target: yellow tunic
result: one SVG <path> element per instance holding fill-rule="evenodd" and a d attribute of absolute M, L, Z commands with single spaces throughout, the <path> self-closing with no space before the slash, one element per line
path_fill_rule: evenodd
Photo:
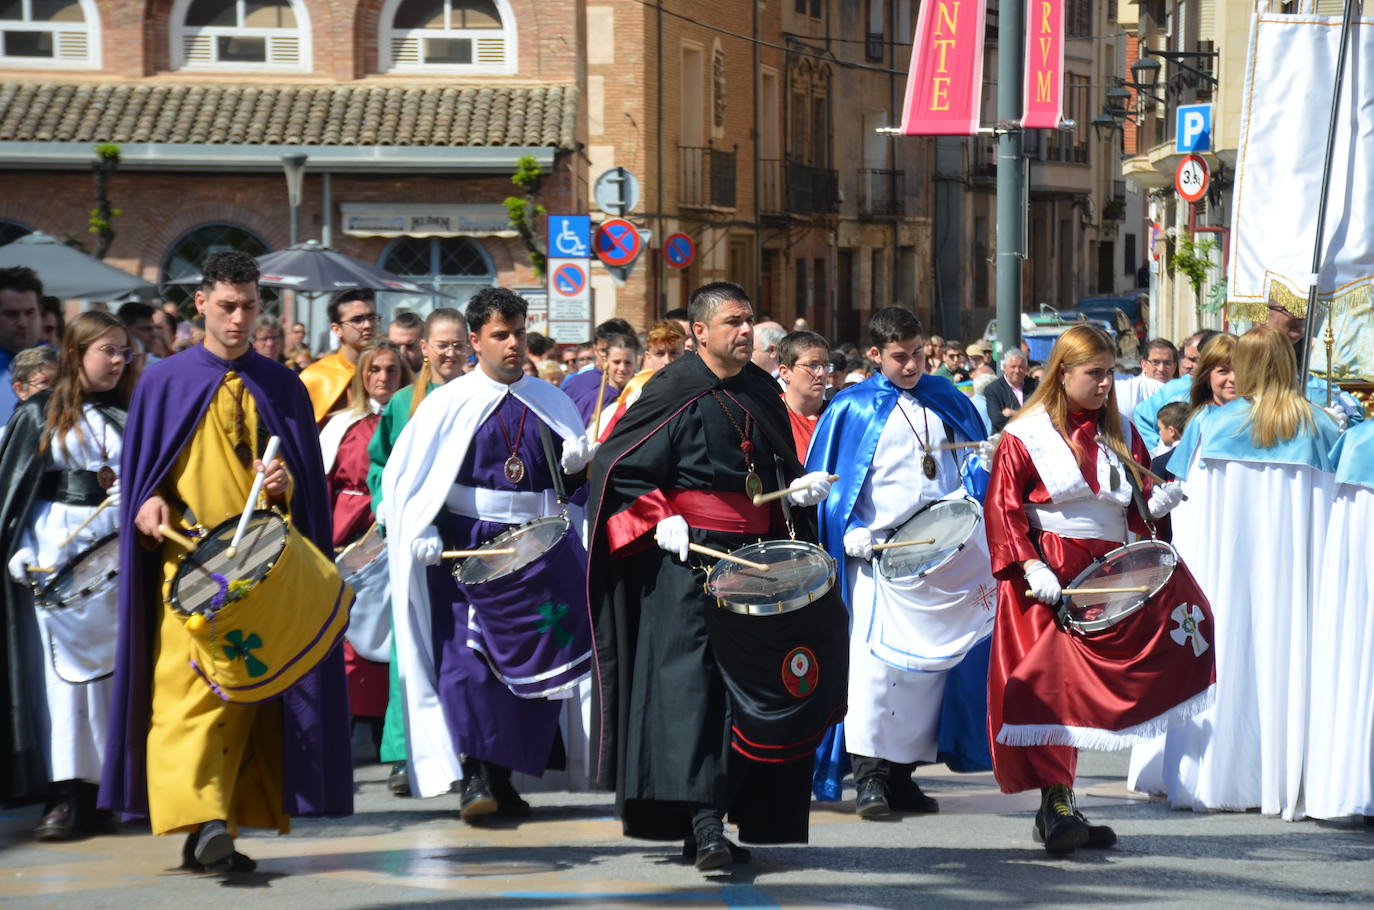
<path fill-rule="evenodd" d="M 255 705 L 234 705 L 220 700 L 190 666 L 190 635 L 182 626 L 186 619 L 167 604 L 181 549 L 168 541 L 163 544 L 164 580 L 159 631 L 153 643 L 152 711 L 147 743 L 148 796 L 151 826 L 155 834 L 188 830 L 204 822 L 222 818 L 236 837 L 240 826 L 289 831 L 290 821 L 283 809 L 280 702 L 274 700 Z M 236 373 L 230 371 L 160 490 L 172 508 L 173 526 L 184 525 L 180 509 L 183 502 L 199 524 L 208 529 L 240 513 L 252 486 L 253 472 L 241 464 L 234 451 L 242 426 L 251 452 L 258 452 L 256 403 Z"/>
<path fill-rule="evenodd" d="M 321 424 L 329 414 L 346 405 L 349 386 L 356 370 L 356 365 L 348 361 L 340 352 L 336 351 L 320 359 L 301 372 L 300 379 L 305 386 L 311 400 L 316 423 Z"/>

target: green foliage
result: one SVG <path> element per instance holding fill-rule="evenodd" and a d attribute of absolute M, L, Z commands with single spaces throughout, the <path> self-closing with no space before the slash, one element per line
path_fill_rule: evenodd
<path fill-rule="evenodd" d="M 120 210 L 113 207 L 108 194 L 109 179 L 118 168 L 121 162 L 121 151 L 119 145 L 112 143 L 101 143 L 93 147 L 96 158 L 93 168 L 95 184 L 96 207 L 90 210 L 88 221 L 88 231 L 98 236 L 95 258 L 103 259 L 114 239 L 113 219 L 120 214 Z"/>
<path fill-rule="evenodd" d="M 524 195 L 507 197 L 504 201 L 509 223 L 517 232 L 528 252 L 535 278 L 543 278 L 547 259 L 546 252 L 539 246 L 534 225 L 535 221 L 547 214 L 546 208 L 536 201 L 544 176 L 536 159 L 531 156 L 523 156 L 516 162 L 516 170 L 511 179 L 512 184 L 523 191 Z"/>
<path fill-rule="evenodd" d="M 1213 266 L 1209 255 L 1217 246 L 1214 240 L 1195 241 L 1192 234 L 1180 231 L 1171 260 L 1174 273 L 1186 276 L 1194 291 L 1195 296 L 1200 295 L 1202 285 Z"/>

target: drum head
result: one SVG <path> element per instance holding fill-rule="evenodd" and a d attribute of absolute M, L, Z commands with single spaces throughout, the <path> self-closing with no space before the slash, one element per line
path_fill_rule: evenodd
<path fill-rule="evenodd" d="M 37 601 L 46 608 L 59 608 L 117 587 L 119 555 L 119 537 L 117 532 L 106 536 L 81 553 L 40 590 Z"/>
<path fill-rule="evenodd" d="M 455 577 L 460 584 L 475 585 L 507 575 L 528 565 L 550 549 L 567 534 L 570 524 L 566 517 L 554 516 L 539 519 L 509 530 L 481 546 L 479 550 L 516 549 L 514 554 L 494 555 L 477 554 L 463 559 L 454 569 Z"/>
<path fill-rule="evenodd" d="M 920 511 L 897 530 L 888 542 L 898 542 L 933 538 L 933 543 L 884 549 L 877 560 L 878 571 L 886 578 L 898 578 L 924 574 L 930 572 L 959 550 L 980 525 L 982 512 L 976 502 L 962 498 L 937 500 Z"/>
<path fill-rule="evenodd" d="M 1110 551 L 1078 575 L 1065 587 L 1078 588 L 1149 587 L 1149 592 L 1131 592 L 1111 594 L 1077 594 L 1065 596 L 1061 602 L 1060 615 L 1069 626 L 1082 632 L 1093 632 L 1108 628 L 1138 610 L 1169 581 L 1179 557 L 1171 545 L 1158 540 L 1144 540 Z"/>
<path fill-rule="evenodd" d="M 345 579 L 354 575 L 386 552 L 386 543 L 378 529 L 378 525 L 374 523 L 361 538 L 345 547 L 337 556 L 336 563 Z"/>
<path fill-rule="evenodd" d="M 707 582 L 708 590 L 724 605 L 739 612 L 783 612 L 808 604 L 825 593 L 834 582 L 834 561 L 822 548 L 805 542 L 781 540 L 760 542 L 733 551 L 731 555 L 767 566 L 765 571 L 721 559 L 709 572 Z"/>
<path fill-rule="evenodd" d="M 236 532 L 239 520 L 236 516 L 211 530 L 192 552 L 184 556 L 173 580 L 171 601 L 175 609 L 184 614 L 212 612 L 222 606 L 230 595 L 230 585 L 255 585 L 266 576 L 285 547 L 288 531 L 286 521 L 273 511 L 257 510 L 252 513 L 242 542 L 233 559 L 228 558 L 227 550 Z"/>

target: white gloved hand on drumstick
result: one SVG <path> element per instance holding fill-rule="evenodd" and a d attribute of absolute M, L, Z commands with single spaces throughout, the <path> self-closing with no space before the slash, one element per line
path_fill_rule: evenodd
<path fill-rule="evenodd" d="M 586 436 L 574 436 L 564 440 L 561 458 L 561 466 L 564 473 L 570 475 L 578 474 L 590 463 L 599 447 L 600 443 L 592 441 Z"/>
<path fill-rule="evenodd" d="M 976 455 L 982 468 L 986 471 L 990 472 L 995 451 L 1000 434 L 996 434 L 979 442 L 976 451 Z"/>
<path fill-rule="evenodd" d="M 1344 409 L 1338 405 L 1335 404 L 1321 408 L 1336 424 L 1338 431 L 1344 432 L 1348 428 L 1349 419 Z"/>
<path fill-rule="evenodd" d="M 672 515 L 663 519 L 657 524 L 655 532 L 655 541 L 660 548 L 668 553 L 677 555 L 682 561 L 686 562 L 688 554 L 688 545 L 690 541 L 689 526 L 684 518 L 679 515 Z"/>
<path fill-rule="evenodd" d="M 1183 501 L 1184 496 L 1181 482 L 1171 481 L 1156 485 L 1153 490 L 1148 506 L 1151 517 L 1157 519 L 1167 514 Z"/>
<path fill-rule="evenodd" d="M 113 508 L 117 509 L 120 503 L 120 482 L 117 480 L 105 491 L 108 502 L 107 508 Z"/>
<path fill-rule="evenodd" d="M 794 480 L 789 486 L 790 491 L 788 498 L 792 504 L 801 507 L 810 507 L 818 504 L 827 498 L 832 484 L 828 470 L 808 473 Z"/>
<path fill-rule="evenodd" d="M 1028 586 L 1036 600 L 1046 604 L 1053 604 L 1058 603 L 1062 596 L 1062 586 L 1057 576 L 1043 561 L 1034 560 L 1027 563 L 1023 568 Z"/>
<path fill-rule="evenodd" d="M 431 566 L 440 564 L 443 545 L 437 528 L 431 524 L 412 541 L 411 550 L 413 558 L 422 565 Z"/>
<path fill-rule="evenodd" d="M 28 567 L 36 564 L 37 556 L 33 550 L 25 546 L 21 546 L 15 552 L 8 564 L 7 568 L 11 578 L 20 583 L 27 584 L 29 579 Z"/>
<path fill-rule="evenodd" d="M 870 529 L 866 527 L 855 527 L 846 533 L 843 539 L 845 553 L 850 557 L 867 560 L 873 559 L 873 551 L 874 537 Z"/>

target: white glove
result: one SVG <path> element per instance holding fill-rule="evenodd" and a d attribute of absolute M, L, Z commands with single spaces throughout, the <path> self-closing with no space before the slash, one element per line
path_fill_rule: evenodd
<path fill-rule="evenodd" d="M 118 509 L 120 502 L 120 484 L 117 479 L 105 492 L 109 502 L 107 509 Z"/>
<path fill-rule="evenodd" d="M 990 473 L 994 454 L 1001 433 L 999 433 L 979 442 L 976 450 L 976 454 L 981 466 L 985 471 Z"/>
<path fill-rule="evenodd" d="M 1044 563 L 1037 560 L 1024 570 L 1027 583 L 1032 595 L 1039 601 L 1046 604 L 1055 604 L 1062 598 L 1062 587 L 1057 575 Z"/>
<path fill-rule="evenodd" d="M 1343 432 L 1347 429 L 1349 421 L 1346 412 L 1338 405 L 1334 404 L 1330 406 L 1321 408 L 1325 413 L 1330 416 L 1335 423 L 1339 431 Z"/>
<path fill-rule="evenodd" d="M 11 577 L 17 582 L 25 584 L 29 581 L 29 574 L 26 570 L 27 566 L 36 565 L 37 557 L 34 551 L 22 545 L 16 551 L 8 564 L 8 571 Z"/>
<path fill-rule="evenodd" d="M 845 534 L 843 541 L 846 555 L 856 558 L 867 560 L 872 559 L 874 538 L 869 528 L 865 527 L 856 527 Z"/>
<path fill-rule="evenodd" d="M 1152 518 L 1161 518 L 1178 505 L 1183 500 L 1184 495 L 1181 483 L 1177 481 L 1171 481 L 1166 483 L 1155 486 L 1148 504 L 1150 514 Z"/>
<path fill-rule="evenodd" d="M 592 460 L 601 443 L 590 440 L 587 436 L 575 436 L 564 440 L 562 451 L 561 464 L 564 473 L 571 475 L 581 472 Z"/>
<path fill-rule="evenodd" d="M 806 474 L 792 482 L 789 486 L 790 491 L 788 498 L 791 503 L 799 507 L 810 507 L 818 504 L 826 499 L 831 488 L 830 474 L 826 471 L 819 471 Z"/>
<path fill-rule="evenodd" d="M 687 561 L 689 538 L 689 527 L 685 519 L 679 515 L 672 515 L 658 522 L 655 533 L 655 540 L 660 548 L 669 553 L 675 554 L 683 561 Z"/>
<path fill-rule="evenodd" d="M 430 525 L 411 543 L 411 550 L 413 558 L 422 565 L 429 566 L 438 565 L 441 561 L 441 554 L 444 547 L 436 526 Z"/>

